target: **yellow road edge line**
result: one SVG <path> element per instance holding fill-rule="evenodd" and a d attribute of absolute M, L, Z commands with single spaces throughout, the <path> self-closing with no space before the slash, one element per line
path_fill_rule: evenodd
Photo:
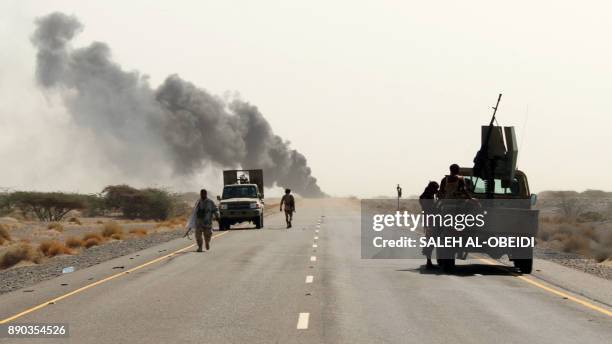
<path fill-rule="evenodd" d="M 525 282 L 549 292 L 556 295 L 572 301 L 590 309 L 594 310 L 608 316 L 612 317 L 612 312 L 603 308 L 586 301 L 580 299 L 568 294 L 553 288 L 545 285 L 530 278 L 514 274 L 512 276 L 520 279 Z M 498 265 L 497 262 L 488 259 L 482 258 L 475 258 L 486 263 L 490 265 Z"/>
<path fill-rule="evenodd" d="M 190 244 L 190 245 L 177 250 L 165 255 L 152 260 L 130 269 L 110 276 L 98 281 L 89 284 L 77 289 L 55 298 L 44 302 L 36 306 L 27 309 L 10 317 L 0 320 L 0 324 L 4 324 L 40 309 L 76 294 L 114 279 L 145 267 L 163 260 L 195 246 L 195 244 Z M 228 232 L 223 232 L 211 237 L 214 238 L 227 234 Z"/>

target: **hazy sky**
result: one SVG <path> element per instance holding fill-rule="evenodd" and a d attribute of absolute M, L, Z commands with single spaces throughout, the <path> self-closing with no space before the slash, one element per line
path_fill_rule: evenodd
<path fill-rule="evenodd" d="M 612 124 L 612 51 L 609 1 L 336 1 L 65 1 L 2 1 L 0 8 L 0 187 L 97 191 L 106 184 L 125 181 L 138 184 L 138 177 L 117 181 L 112 166 L 96 158 L 86 134 L 72 123 L 59 102 L 42 93 L 34 83 L 35 51 L 29 40 L 35 18 L 56 10 L 76 15 L 86 28 L 74 44 L 86 45 L 96 40 L 106 42 L 123 68 L 148 74 L 154 88 L 173 72 L 215 94 L 238 92 L 242 98 L 258 106 L 277 134 L 292 142 L 292 147 L 304 153 L 323 190 L 332 195 L 374 196 L 394 193 L 397 182 L 403 185 L 405 194 L 419 194 L 429 179 L 441 179 L 452 161 L 469 167 L 480 142 L 480 125 L 487 123 L 498 92 L 504 93 L 498 116 L 499 124 L 516 126 L 520 144 L 519 167 L 528 174 L 532 191 L 551 189 L 611 189 L 612 158 L 607 150 Z M 210 168 L 195 181 L 159 180 L 159 184 L 186 190 L 201 184 L 218 184 L 217 173 Z"/>

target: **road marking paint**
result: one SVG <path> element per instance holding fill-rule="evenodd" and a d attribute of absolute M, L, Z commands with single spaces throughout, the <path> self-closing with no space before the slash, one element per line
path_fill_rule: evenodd
<path fill-rule="evenodd" d="M 317 248 L 319 246 L 317 244 L 313 244 L 312 246 L 313 248 Z"/>
<path fill-rule="evenodd" d="M 77 289 L 55 298 L 44 302 L 38 305 L 25 310 L 10 317 L 0 320 L 0 325 L 9 322 L 47 306 L 50 304 L 54 304 L 62 300 L 96 286 L 112 280 L 116 278 L 130 273 L 173 256 L 179 253 L 194 247 L 197 245 L 191 243 L 190 245 L 163 256 L 159 257 L 135 267 L 130 269 L 110 276 Z M 228 232 L 223 232 L 211 237 L 214 238 L 227 234 Z"/>
<path fill-rule="evenodd" d="M 318 233 L 319 231 L 320 230 L 315 230 L 315 233 Z"/>
<path fill-rule="evenodd" d="M 318 240 L 319 238 L 320 237 L 316 236 L 315 235 L 314 240 Z"/>
<path fill-rule="evenodd" d="M 306 283 L 311 283 L 313 282 L 313 278 L 315 278 L 311 275 L 310 275 L 306 276 L 305 284 Z"/>
<path fill-rule="evenodd" d="M 309 313 L 299 313 L 299 315 L 297 325 L 297 329 L 299 330 L 308 329 L 309 317 Z"/>
<path fill-rule="evenodd" d="M 315 256 L 311 256 L 310 261 L 312 261 L 313 262 L 317 260 L 317 257 Z"/>
<path fill-rule="evenodd" d="M 530 278 L 515 274 L 511 275 L 527 283 L 561 297 L 579 304 L 588 308 L 596 311 L 606 315 L 612 317 L 612 312 L 603 308 L 586 301 L 577 298 L 561 291 L 545 285 Z M 499 265 L 494 261 L 489 259 L 483 258 L 476 258 L 490 265 Z"/>

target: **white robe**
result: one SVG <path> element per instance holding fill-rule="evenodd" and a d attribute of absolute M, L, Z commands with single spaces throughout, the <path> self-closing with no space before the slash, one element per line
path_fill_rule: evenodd
<path fill-rule="evenodd" d="M 200 199 L 198 199 L 195 204 L 192 210 L 190 217 L 189 217 L 185 227 L 185 230 L 194 229 L 196 228 L 196 215 L 198 207 L 199 207 Z"/>

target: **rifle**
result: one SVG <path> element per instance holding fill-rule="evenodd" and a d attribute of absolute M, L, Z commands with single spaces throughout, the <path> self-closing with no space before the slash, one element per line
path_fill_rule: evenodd
<path fill-rule="evenodd" d="M 183 238 L 187 237 L 190 240 L 192 240 L 190 236 L 189 235 L 192 229 L 191 227 L 189 228 L 188 229 L 184 235 Z"/>

